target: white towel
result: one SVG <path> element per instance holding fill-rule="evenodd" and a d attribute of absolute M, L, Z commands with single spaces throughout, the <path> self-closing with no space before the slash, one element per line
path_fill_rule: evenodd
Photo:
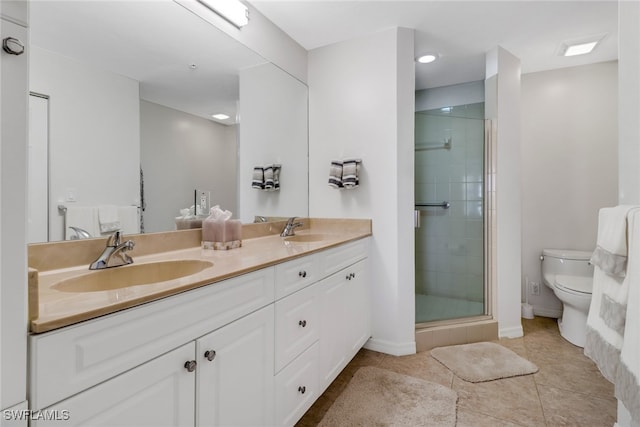
<path fill-rule="evenodd" d="M 597 246 L 591 258 L 591 263 L 601 268 L 605 273 L 624 277 L 626 269 L 627 257 L 627 216 L 630 210 L 635 207 L 628 205 L 622 205 L 614 207 L 600 209 L 599 218 L 597 240 Z"/>
<path fill-rule="evenodd" d="M 629 257 L 626 280 L 629 284 L 624 334 L 620 356 L 620 360 L 615 379 L 615 395 L 624 405 L 631 415 L 632 421 L 631 425 L 640 425 L 640 300 L 640 210 L 635 210 L 629 216 Z"/>
<path fill-rule="evenodd" d="M 111 233 L 117 231 L 121 229 L 121 225 L 118 214 L 118 207 L 114 205 L 103 205 L 98 207 L 98 216 L 100 231 L 102 233 Z"/>
<path fill-rule="evenodd" d="M 337 188 L 342 188 L 343 186 L 342 180 L 343 170 L 343 162 L 336 160 L 331 161 L 329 177 L 328 183 L 330 187 Z"/>
<path fill-rule="evenodd" d="M 629 289 L 631 282 L 630 278 L 610 274 L 596 264 L 594 268 L 594 274 L 592 296 L 587 322 L 587 334 L 584 353 L 594 361 L 604 376 L 611 382 L 615 382 L 620 358 L 620 352 L 623 345 L 625 330 L 625 322 Z M 616 208 L 603 208 L 600 212 L 598 226 L 598 239 L 597 244 L 601 247 L 605 246 L 611 248 L 610 244 L 613 240 L 609 234 L 615 232 L 619 237 L 620 216 L 624 217 L 624 235 L 627 235 L 627 217 L 638 211 L 637 207 L 627 207 L 623 209 Z M 625 251 L 627 245 L 625 237 Z M 616 250 L 621 250 L 619 246 Z"/>
<path fill-rule="evenodd" d="M 125 234 L 137 234 L 140 232 L 139 221 L 139 210 L 137 206 L 118 206 L 118 215 L 121 225 L 121 232 Z"/>
<path fill-rule="evenodd" d="M 70 227 L 76 227 L 85 230 L 94 237 L 98 237 L 100 235 L 99 231 L 97 213 L 97 209 L 93 206 L 67 206 L 65 216 L 65 239 L 69 240 L 76 234 Z"/>

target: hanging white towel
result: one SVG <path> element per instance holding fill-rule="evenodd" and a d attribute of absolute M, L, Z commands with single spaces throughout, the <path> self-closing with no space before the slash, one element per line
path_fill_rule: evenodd
<path fill-rule="evenodd" d="M 140 232 L 139 221 L 139 210 L 137 206 L 118 206 L 118 215 L 121 225 L 121 232 L 125 234 L 137 234 Z"/>
<path fill-rule="evenodd" d="M 342 188 L 343 186 L 342 180 L 343 170 L 343 162 L 336 160 L 331 161 L 329 177 L 328 183 L 330 187 L 337 188 Z"/>
<path fill-rule="evenodd" d="M 627 257 L 627 214 L 634 207 L 629 205 L 622 205 L 609 208 L 604 208 L 599 211 L 599 221 L 597 239 L 597 246 L 591 258 L 591 263 L 599 267 L 606 273 L 612 275 L 617 275 L 624 277 L 626 269 Z"/>
<path fill-rule="evenodd" d="M 620 356 L 620 360 L 615 379 L 615 395 L 624 405 L 631 415 L 632 421 L 631 425 L 640 426 L 640 298 L 640 210 L 635 210 L 629 216 L 629 245 L 627 273 L 626 279 L 629 284 L 624 334 Z"/>
<path fill-rule="evenodd" d="M 625 330 L 625 322 L 630 281 L 624 274 L 610 274 L 595 263 L 592 296 L 587 322 L 587 334 L 584 353 L 594 361 L 604 376 L 611 382 L 615 382 Z M 615 239 L 619 245 L 620 228 L 622 226 L 626 237 L 628 226 L 627 218 L 639 209 L 630 206 L 625 208 L 604 208 L 600 210 L 598 226 L 598 246 L 611 248 L 610 243 L 610 233 L 614 233 L 619 236 Z M 617 255 L 627 257 L 627 245 L 625 236 L 624 254 L 619 246 L 615 250 L 619 251 Z"/>
<path fill-rule="evenodd" d="M 67 206 L 65 214 L 65 228 L 64 232 L 65 236 L 65 240 L 72 240 L 70 239 L 77 234 L 70 227 L 76 227 L 87 231 L 92 237 L 96 237 L 100 235 L 98 224 L 97 211 L 96 207 L 92 206 Z"/>
<path fill-rule="evenodd" d="M 114 205 L 103 205 L 98 207 L 98 218 L 99 222 L 100 232 L 104 234 L 107 233 L 111 233 L 117 231 L 121 229 L 121 225 L 118 214 L 118 207 Z"/>

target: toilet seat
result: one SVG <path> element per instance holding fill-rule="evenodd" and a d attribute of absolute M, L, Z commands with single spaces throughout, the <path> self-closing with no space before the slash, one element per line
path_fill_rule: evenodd
<path fill-rule="evenodd" d="M 591 296 L 593 287 L 593 278 L 591 277 L 572 276 L 564 275 L 557 275 L 554 282 L 554 286 L 558 287 L 561 290 L 571 293 L 579 295 Z"/>

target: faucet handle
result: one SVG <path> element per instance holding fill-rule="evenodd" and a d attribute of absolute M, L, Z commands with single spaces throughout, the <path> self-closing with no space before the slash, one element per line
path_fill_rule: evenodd
<path fill-rule="evenodd" d="M 119 245 L 120 245 L 121 239 L 121 232 L 119 231 L 115 231 L 114 233 L 110 235 L 107 241 L 107 246 L 111 246 L 115 247 Z"/>

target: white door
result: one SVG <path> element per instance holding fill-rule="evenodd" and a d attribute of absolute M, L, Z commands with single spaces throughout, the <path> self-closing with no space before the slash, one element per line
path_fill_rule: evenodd
<path fill-rule="evenodd" d="M 274 381 L 274 307 L 270 305 L 211 333 L 198 340 L 196 345 L 198 369 L 197 382 L 196 426 L 262 426 L 273 425 L 274 411 L 273 387 Z"/>
<path fill-rule="evenodd" d="M 41 411 L 30 425 L 34 427 L 53 426 L 82 426 L 101 427 L 148 426 L 152 427 L 167 426 L 185 427 L 194 425 L 195 389 L 196 372 L 187 370 L 185 363 L 194 360 L 195 343 L 191 342 L 114 378 Z"/>
<path fill-rule="evenodd" d="M 48 241 L 48 213 L 49 209 L 48 194 L 48 109 L 49 98 L 45 96 L 32 94 L 29 98 L 29 124 L 28 147 L 28 178 L 27 201 L 27 223 L 28 243 L 44 242 Z"/>
<path fill-rule="evenodd" d="M 347 349 L 351 356 L 355 355 L 371 336 L 370 329 L 371 320 L 370 317 L 370 308 L 371 304 L 368 290 L 369 286 L 367 275 L 367 260 L 362 260 L 346 270 L 348 279 L 347 278 L 345 301 L 345 325 L 347 336 Z"/>

